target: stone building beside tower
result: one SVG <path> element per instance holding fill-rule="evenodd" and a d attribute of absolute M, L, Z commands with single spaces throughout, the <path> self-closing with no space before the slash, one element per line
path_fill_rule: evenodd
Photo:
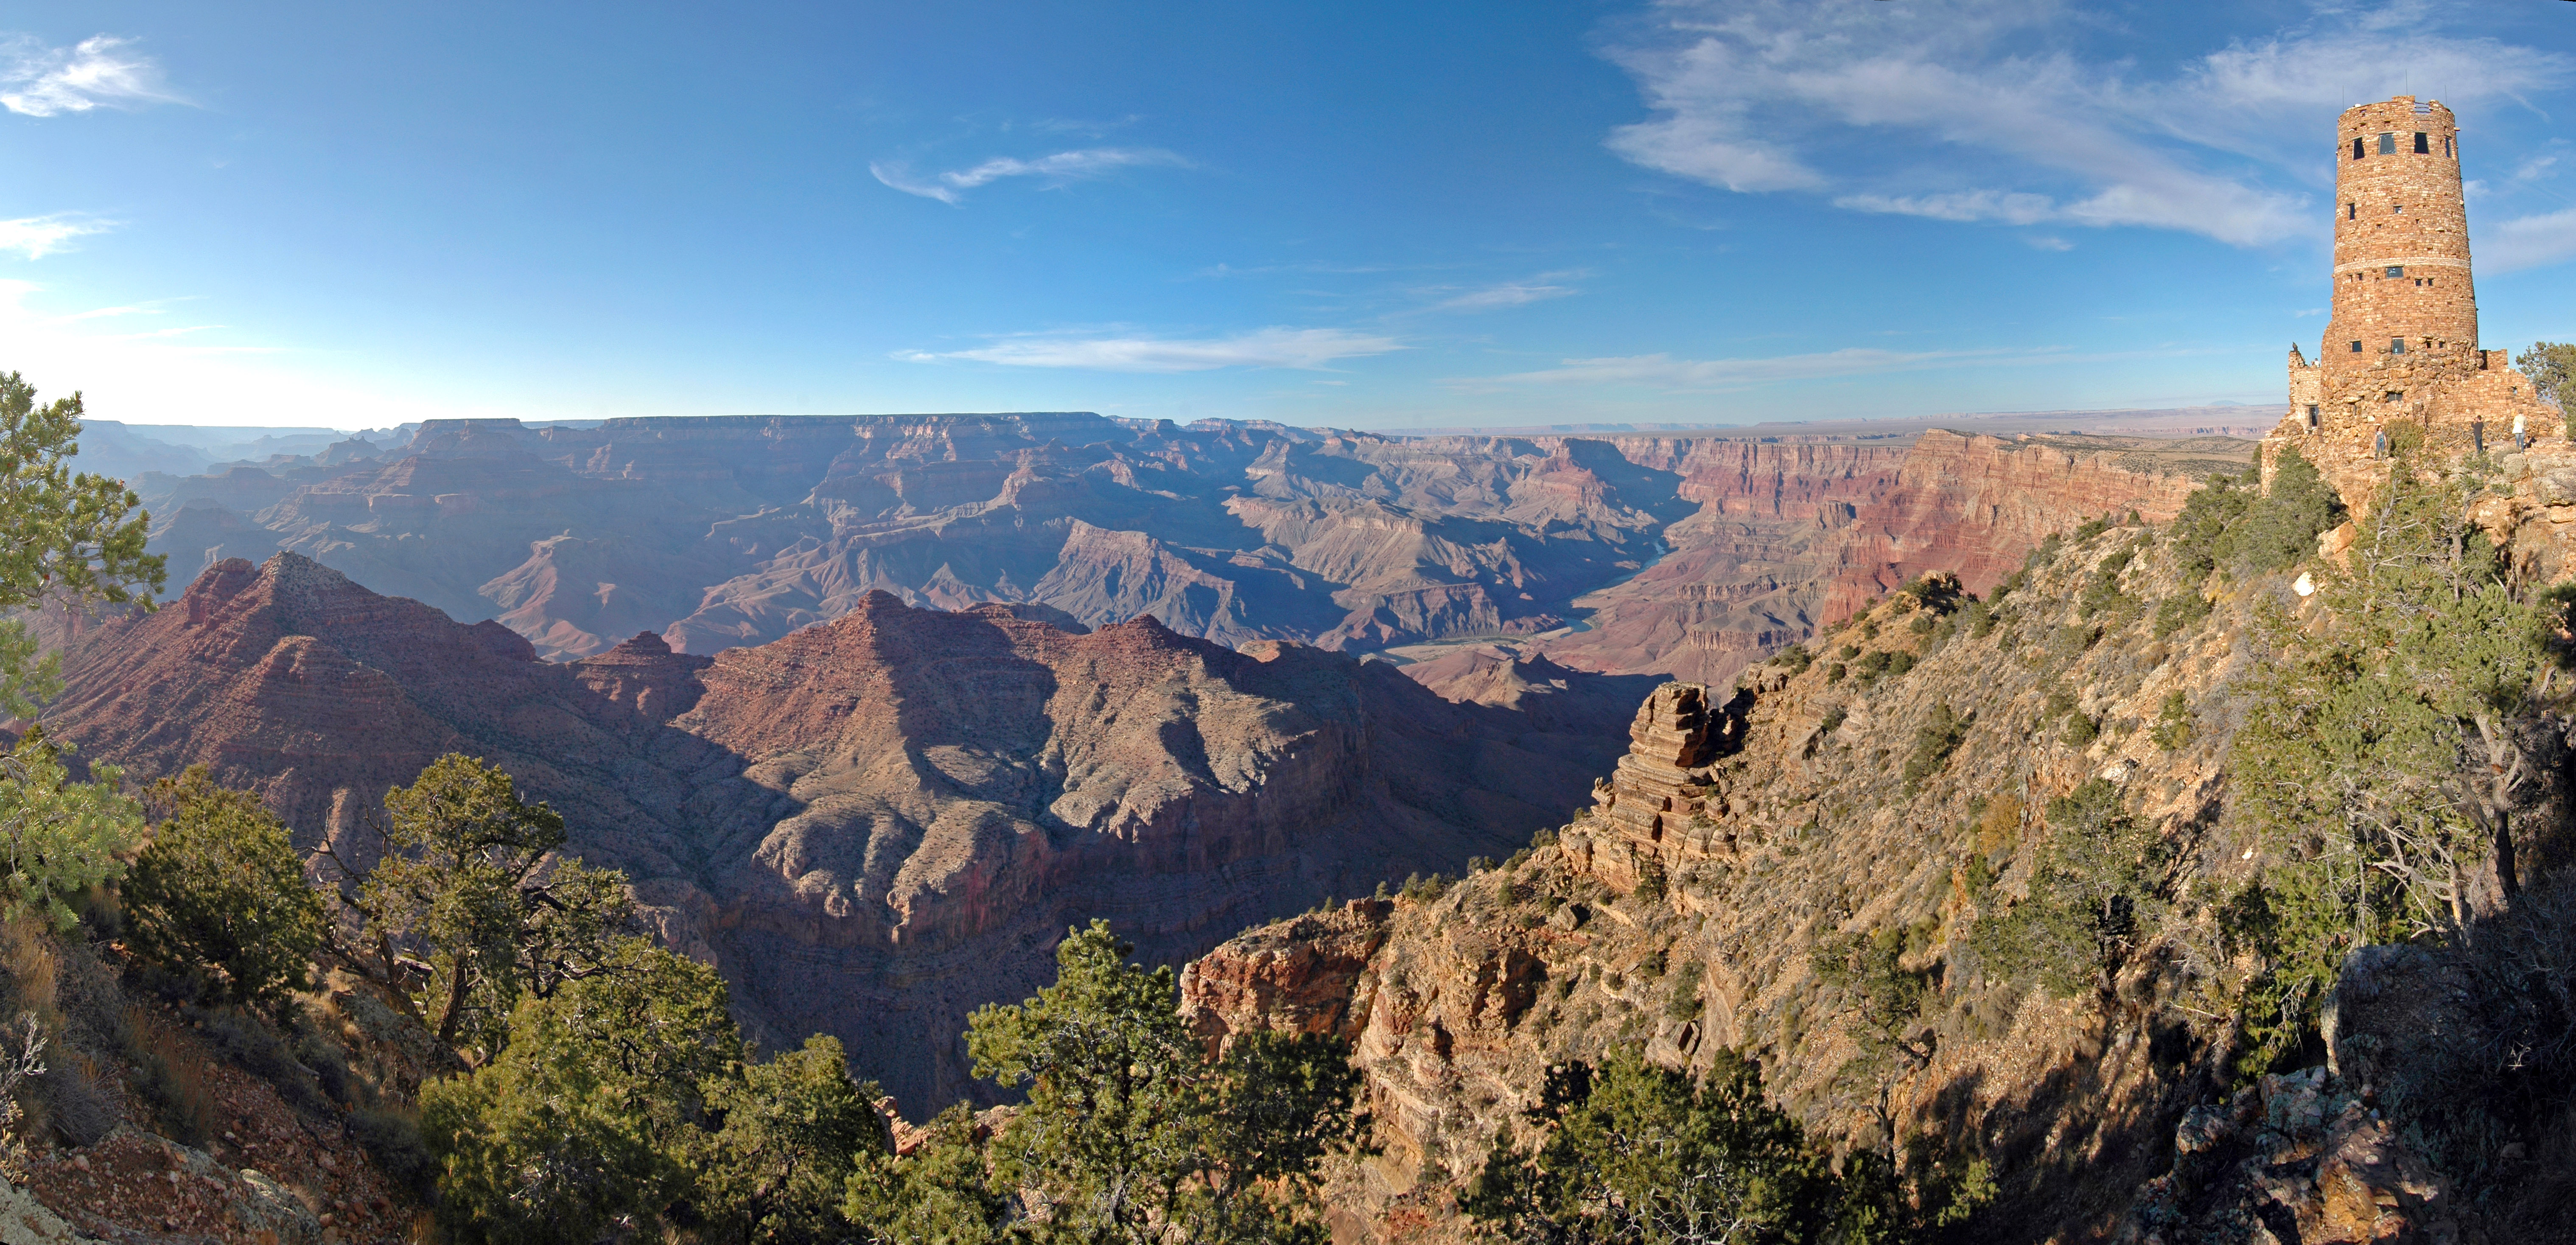
<path fill-rule="evenodd" d="M 2511 370 L 2509 352 L 2481 348 L 2455 116 L 2440 102 L 2400 97 L 2345 110 L 2337 125 L 2331 316 L 2318 356 L 2312 361 L 2294 343 L 2288 357 L 2288 411 L 2264 447 L 2267 472 L 2282 446 L 2295 445 L 2357 506 L 2385 479 L 2387 465 L 2378 458 L 2383 434 L 2398 447 L 2420 438 L 2426 448 L 2449 457 L 2472 453 L 2481 422 L 2488 453 L 2511 451 L 2513 418 L 2520 413 L 2532 438 L 2565 447 L 2561 415 L 2534 397 L 2528 379 Z"/>

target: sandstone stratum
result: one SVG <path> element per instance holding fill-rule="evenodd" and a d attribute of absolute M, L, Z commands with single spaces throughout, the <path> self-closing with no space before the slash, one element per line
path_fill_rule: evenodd
<path fill-rule="evenodd" d="M 853 610 L 872 590 L 948 611 L 990 602 L 1045 605 L 1093 627 L 1150 614 L 1172 630 L 1230 646 L 1272 638 L 1354 652 L 1496 638 L 1578 670 L 1716 679 L 1926 569 L 1951 568 L 1982 588 L 2044 534 L 2107 512 L 2168 516 L 2195 479 L 2248 461 L 2250 444 L 2225 438 L 1924 435 L 1866 442 L 1704 435 L 1397 437 L 1208 419 L 1191 425 L 1061 414 L 613 419 L 582 428 L 486 420 L 431 421 L 405 446 L 381 452 L 362 442 L 186 478 L 148 472 L 133 482 L 155 514 L 153 545 L 183 578 L 225 559 L 297 551 L 378 592 L 415 598 L 463 622 L 498 621 L 552 661 L 595 655 L 644 630 L 693 655 L 768 641 Z"/>
<path fill-rule="evenodd" d="M 68 663 L 68 690 L 42 718 L 51 736 L 144 778 L 206 763 L 220 782 L 256 791 L 295 829 L 297 845 L 364 859 L 377 850 L 383 793 L 449 750 L 484 757 L 564 814 L 581 857 L 626 870 L 668 943 L 721 965 L 749 1019 L 779 1042 L 816 1030 L 842 1036 L 867 1074 L 915 1108 L 971 1093 L 957 1037 L 972 1006 L 1024 996 L 1049 977 L 1051 947 L 1070 922 L 1107 915 L 1150 956 L 1178 963 L 1257 921 L 1508 849 L 1576 805 L 1614 746 L 1617 716 L 1541 678 L 1512 707 L 1447 701 L 1382 664 L 1303 645 L 1256 641 L 1240 652 L 1179 634 L 1148 616 L 1091 631 L 1042 606 L 991 604 L 949 613 L 867 593 L 843 616 L 769 644 L 705 656 L 677 653 L 649 632 L 577 662 L 551 663 L 497 621 L 460 624 L 421 602 L 376 594 L 297 554 L 277 553 L 263 563 L 219 561 L 163 609 L 94 626 Z"/>

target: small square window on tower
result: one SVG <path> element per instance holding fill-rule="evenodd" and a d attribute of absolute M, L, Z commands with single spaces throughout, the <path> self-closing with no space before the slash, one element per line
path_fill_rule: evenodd
<path fill-rule="evenodd" d="M 2415 132 L 2414 137 L 2414 152 L 2418 154 L 2430 154 L 2429 135 L 2424 132 Z"/>
<path fill-rule="evenodd" d="M 2402 277 L 2404 274 L 2404 270 L 2403 266 L 2390 266 L 2385 269 L 2385 277 L 2390 279 Z"/>
<path fill-rule="evenodd" d="M 2395 354 L 2404 354 L 2406 350 L 2405 343 L 2403 338 L 2392 338 L 2392 343 L 2390 349 L 2390 353 Z"/>
<path fill-rule="evenodd" d="M 2378 154 L 2395 154 L 2397 150 L 2397 139 L 2395 133 L 2391 132 L 2378 135 Z"/>
<path fill-rule="evenodd" d="M 2353 353 L 2361 353 L 2363 350 L 2363 343 L 2359 340 L 2354 340 L 2349 343 L 2349 350 Z"/>

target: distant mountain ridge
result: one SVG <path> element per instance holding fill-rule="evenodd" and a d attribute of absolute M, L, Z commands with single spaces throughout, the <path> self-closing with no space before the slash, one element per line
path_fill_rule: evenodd
<path fill-rule="evenodd" d="M 1091 627 L 1151 614 L 1173 630 L 1231 646 L 1273 638 L 1359 651 L 1450 641 L 1518 638 L 1576 669 L 1717 678 L 1928 565 L 2000 569 L 2046 532 L 2110 509 L 2170 510 L 2191 469 L 2138 453 L 2138 438 L 1912 436 L 1883 443 L 1806 445 L 1727 435 L 1393 437 L 1222 420 L 1188 425 L 1060 412 L 912 416 L 651 418 L 532 428 L 508 419 L 430 421 L 399 447 L 357 441 L 201 476 L 149 473 L 134 481 L 155 515 L 154 544 L 182 577 L 227 558 L 298 551 L 382 592 L 414 597 L 462 620 L 496 619 L 556 661 L 597 653 L 641 630 L 692 654 L 764 642 L 850 611 L 872 590 L 946 610 L 990 602 L 1048 605 Z M 1975 567 L 1948 556 L 1964 531 L 1985 549 Z M 2207 438 L 2218 464 L 2242 463 L 2244 446 Z"/>

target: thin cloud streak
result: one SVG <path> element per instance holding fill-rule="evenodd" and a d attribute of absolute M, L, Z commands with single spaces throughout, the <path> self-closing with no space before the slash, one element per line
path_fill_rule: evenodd
<path fill-rule="evenodd" d="M 1506 282 L 1460 293 L 1433 304 L 1426 310 L 1434 312 L 1477 312 L 1515 308 L 1537 302 L 1574 295 L 1581 291 L 1569 285 L 1555 284 L 1555 280 L 1572 274 L 1544 274 L 1532 280 L 1523 282 Z"/>
<path fill-rule="evenodd" d="M 55 214 L 45 216 L 0 220 L 0 251 L 13 251 L 30 260 L 70 249 L 69 243 L 76 238 L 103 233 L 113 228 L 113 222 L 99 221 L 68 214 Z"/>
<path fill-rule="evenodd" d="M 983 348 L 950 352 L 901 351 L 893 357 L 910 362 L 973 361 L 1013 366 L 1063 368 L 1140 373 L 1184 373 L 1239 367 L 1319 370 L 1338 360 L 1379 355 L 1407 348 L 1394 338 L 1344 330 L 1271 327 L 1227 337 L 1182 339 L 1134 335 L 1112 336 L 1041 336 L 1008 340 Z"/>
<path fill-rule="evenodd" d="M 130 51 L 134 40 L 101 34 L 85 40 L 71 48 L 49 48 L 29 35 L 0 38 L 0 107 L 25 116 L 48 117 L 106 107 L 129 108 L 148 104 L 188 102 L 164 85 L 157 61 Z"/>
<path fill-rule="evenodd" d="M 903 165 L 885 162 L 870 162 L 870 174 L 891 189 L 957 206 L 962 204 L 963 193 L 1006 178 L 1034 177 L 1052 186 L 1104 176 L 1119 169 L 1150 166 L 1189 167 L 1191 162 L 1172 152 L 1154 148 L 1097 148 L 1062 152 L 1032 160 L 998 157 L 966 169 L 938 173 L 926 179 L 915 179 Z"/>

